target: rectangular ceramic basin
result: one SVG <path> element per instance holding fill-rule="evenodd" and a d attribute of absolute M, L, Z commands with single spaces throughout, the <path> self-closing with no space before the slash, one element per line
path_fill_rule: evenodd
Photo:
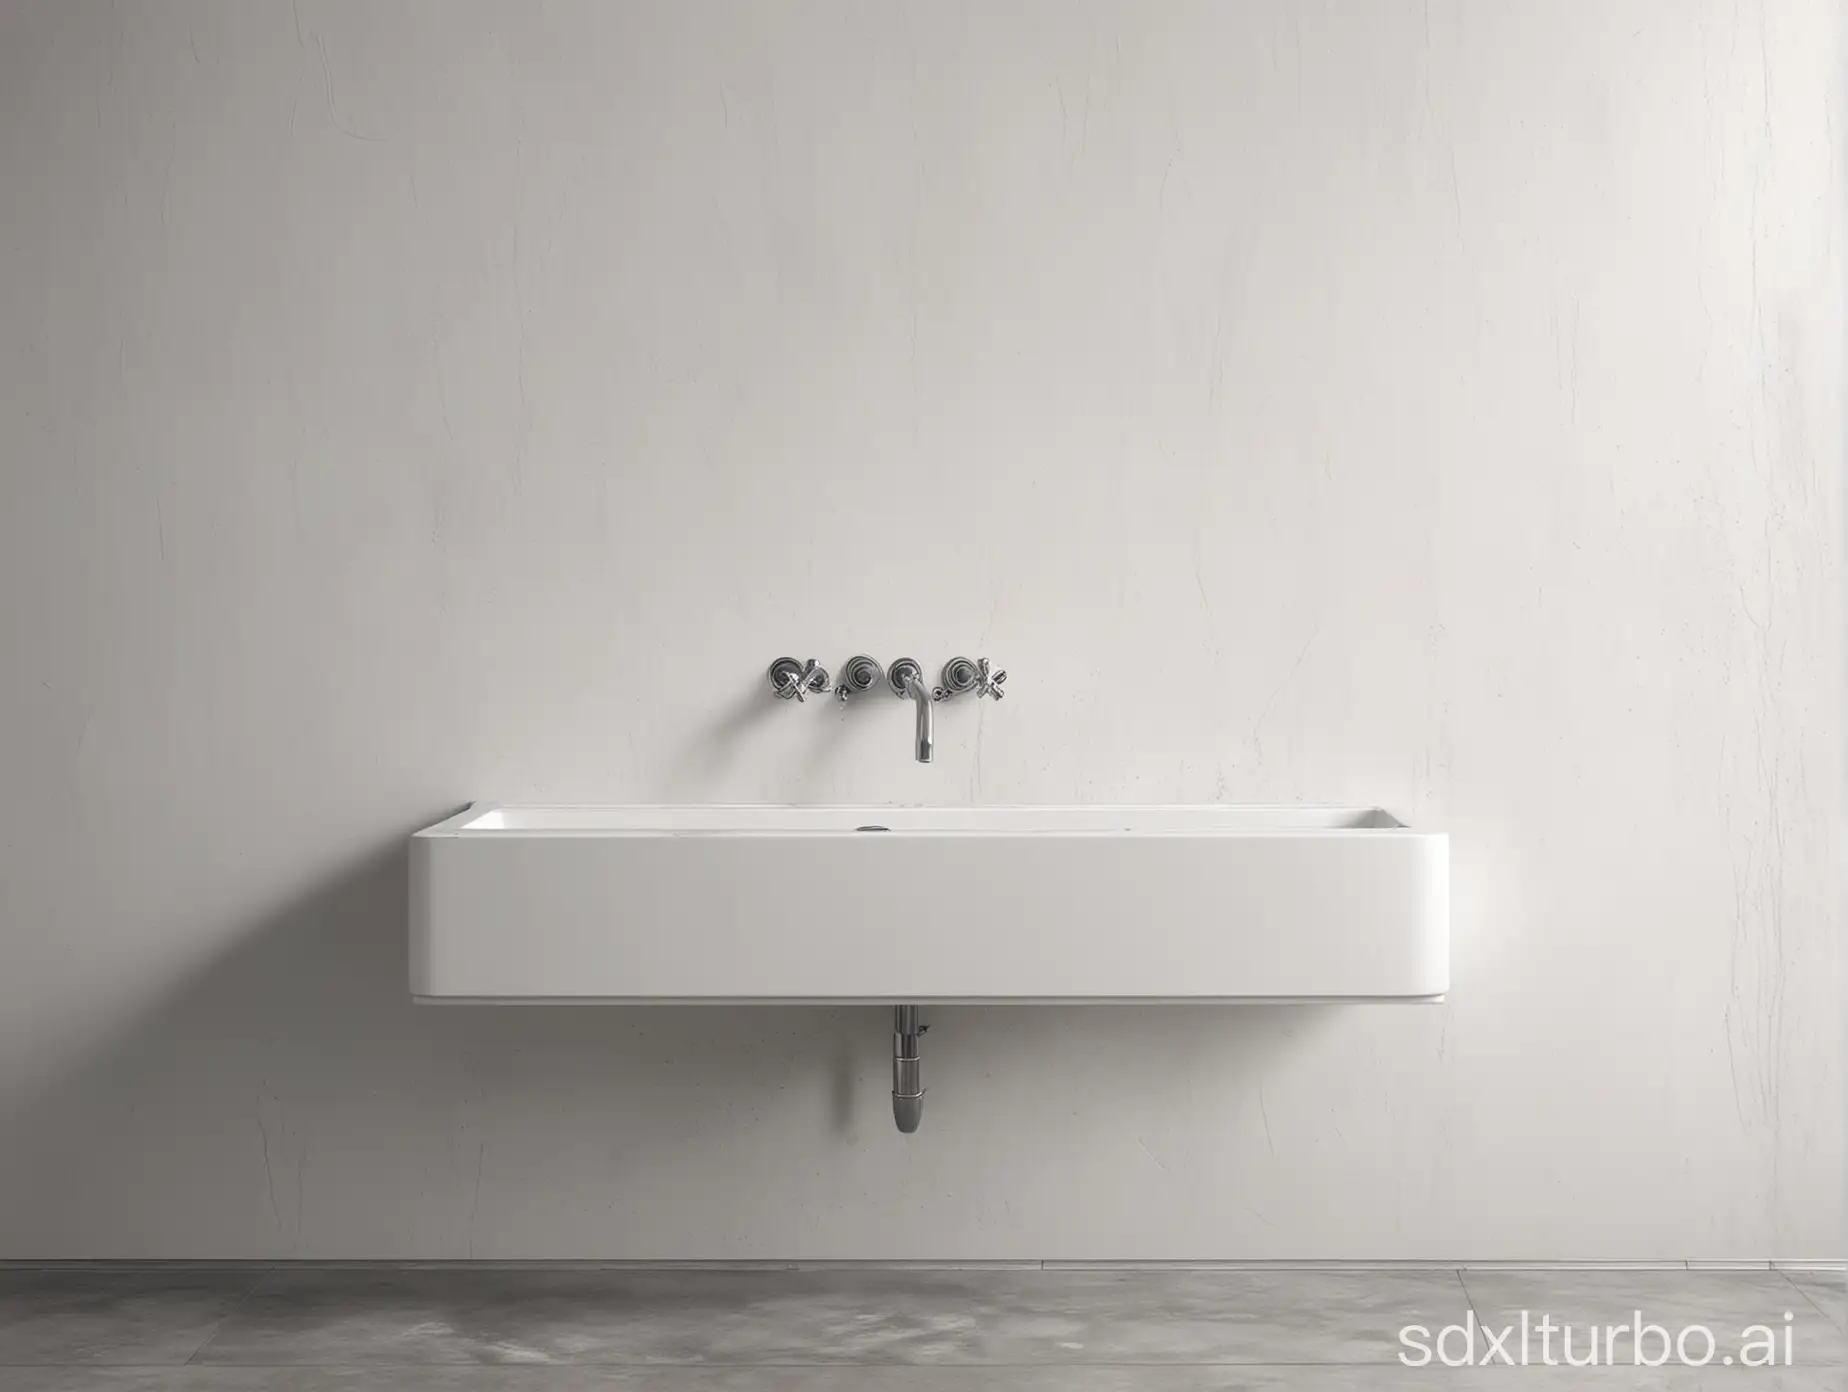
<path fill-rule="evenodd" d="M 411 853 L 411 991 L 419 1001 L 776 1003 L 1085 1002 L 1376 999 L 1433 1000 L 1448 990 L 1448 838 L 1407 829 L 1377 809 L 1274 807 L 476 807 L 416 834 Z"/>

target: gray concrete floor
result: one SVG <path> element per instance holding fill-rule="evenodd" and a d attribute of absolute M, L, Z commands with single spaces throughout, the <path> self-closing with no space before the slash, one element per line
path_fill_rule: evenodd
<path fill-rule="evenodd" d="M 94 1266 L 0 1267 L 0 1392 L 365 1392 L 368 1388 L 410 1392 L 797 1392 L 1192 1392 L 1196 1389 L 1469 1389 L 1522 1381 L 1554 1387 L 1788 1389 L 1815 1392 L 1843 1387 L 1845 1282 L 1841 1272 L 1491 1268 L 937 1269 L 846 1267 L 782 1270 L 344 1266 Z M 1496 1328 L 1545 1313 L 1578 1329 L 1628 1323 L 1636 1312 L 1670 1330 L 1704 1324 L 1717 1341 L 1713 1367 L 1637 1368 L 1625 1337 L 1614 1368 L 1545 1368 L 1533 1334 L 1528 1368 L 1403 1367 L 1401 1328 L 1480 1321 Z M 1755 1323 L 1776 1330 L 1778 1367 L 1750 1370 L 1719 1365 Z M 1791 1328 L 1793 1360 L 1783 1366 L 1784 1327 Z"/>

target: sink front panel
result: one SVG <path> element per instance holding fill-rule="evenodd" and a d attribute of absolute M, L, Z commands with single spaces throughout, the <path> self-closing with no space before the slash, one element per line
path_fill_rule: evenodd
<path fill-rule="evenodd" d="M 1447 837 L 1408 830 L 1369 809 L 1130 808 L 895 809 L 886 808 L 511 808 L 474 810 L 413 838 L 410 985 L 419 1000 L 702 1002 L 1198 1001 L 1272 999 L 1433 999 L 1448 990 Z"/>

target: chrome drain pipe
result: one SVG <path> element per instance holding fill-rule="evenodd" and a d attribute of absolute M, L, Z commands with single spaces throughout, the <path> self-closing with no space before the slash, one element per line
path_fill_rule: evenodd
<path fill-rule="evenodd" d="M 917 1130 L 922 1117 L 924 1088 L 921 1081 L 919 1037 L 925 1028 L 918 1023 L 918 1006 L 901 1005 L 894 1008 L 892 1105 L 897 1130 L 909 1135 Z"/>

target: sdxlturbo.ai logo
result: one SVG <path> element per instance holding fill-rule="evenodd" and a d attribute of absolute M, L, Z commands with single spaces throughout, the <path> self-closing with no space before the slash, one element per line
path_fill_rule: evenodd
<path fill-rule="evenodd" d="M 1633 1311 L 1630 1323 L 1600 1326 L 1556 1322 L 1545 1312 L 1536 1319 L 1523 1309 L 1518 1320 L 1498 1330 L 1478 1322 L 1472 1310 L 1463 1324 L 1446 1325 L 1434 1335 L 1425 1325 L 1405 1325 L 1399 1332 L 1401 1362 L 1410 1367 L 1426 1367 L 1434 1362 L 1454 1368 L 1499 1364 L 1585 1367 L 1619 1365 L 1659 1367 L 1672 1361 L 1683 1366 L 1702 1367 L 1716 1361 L 1725 1366 L 1761 1367 L 1792 1364 L 1794 1353 L 1794 1315 L 1784 1310 L 1780 1334 L 1767 1324 L 1747 1325 L 1726 1352 L 1706 1325 L 1688 1324 L 1672 1335 L 1663 1325 L 1646 1323 L 1640 1310 Z"/>

